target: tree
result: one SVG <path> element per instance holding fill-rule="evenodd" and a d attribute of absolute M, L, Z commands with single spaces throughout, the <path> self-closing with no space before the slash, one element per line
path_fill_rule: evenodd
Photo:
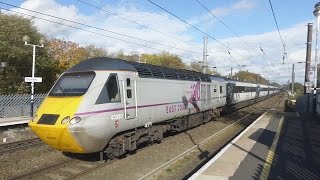
<path fill-rule="evenodd" d="M 66 41 L 58 39 L 51 39 L 47 41 L 47 46 L 46 44 L 45 48 L 50 58 L 54 59 L 57 63 L 58 68 L 58 72 L 61 73 L 68 69 L 79 62 L 85 59 L 90 55 L 84 47 L 82 47 L 78 44 L 70 41 Z"/>
<path fill-rule="evenodd" d="M 0 13 L 0 57 L 0 62 L 7 62 L 7 66 L 2 73 L 0 71 L 0 94 L 9 93 L 15 93 L 19 92 L 24 93 L 30 92 L 29 88 L 30 84 L 24 83 L 24 77 L 31 76 L 32 58 L 32 48 L 29 46 L 25 46 L 22 37 L 27 34 L 30 38 L 30 44 L 39 44 L 39 40 L 43 37 L 38 31 L 31 21 L 31 20 L 20 16 Z M 50 61 L 44 49 L 45 48 L 37 48 L 36 53 L 36 71 L 35 75 L 41 77 L 45 80 L 48 78 L 46 73 L 39 74 L 39 65 L 44 62 Z M 54 64 L 48 62 L 47 66 L 43 67 L 43 72 L 54 71 Z M 41 92 L 47 91 L 50 87 L 47 88 L 41 87 L 45 84 L 37 83 L 35 85 L 35 92 L 39 93 L 38 88 L 42 89 Z"/>
<path fill-rule="evenodd" d="M 303 94 L 304 92 L 304 86 L 300 83 L 294 83 L 294 93 L 297 94 Z M 288 86 L 290 91 L 292 88 L 292 83 L 291 82 Z"/>
<path fill-rule="evenodd" d="M 269 81 L 262 77 L 261 76 L 260 74 L 257 74 L 246 71 L 240 71 L 236 73 L 233 77 L 234 79 L 238 79 L 238 80 L 251 82 L 255 83 L 268 85 L 269 83 Z"/>
<path fill-rule="evenodd" d="M 87 54 L 87 56 L 86 54 L 87 58 L 100 57 L 106 57 L 111 55 L 108 55 L 107 51 L 101 48 L 97 48 L 96 46 L 92 45 L 87 45 L 89 46 L 85 46 L 85 50 Z"/>
<path fill-rule="evenodd" d="M 191 69 L 198 72 L 202 72 L 202 64 L 197 62 L 192 62 L 190 65 Z M 215 75 L 220 76 L 220 72 L 219 74 L 216 70 L 212 70 L 208 68 L 206 68 L 206 74 Z"/>
<path fill-rule="evenodd" d="M 273 82 L 269 84 L 271 86 L 280 87 L 280 84 L 276 83 L 277 82 Z"/>
<path fill-rule="evenodd" d="M 153 55 L 147 54 L 142 54 L 141 57 L 142 62 L 145 62 L 150 64 L 157 65 L 165 67 L 180 69 L 185 69 L 187 68 L 186 64 L 181 61 L 183 60 L 176 55 L 172 54 L 171 54 L 167 52 L 163 52 L 159 54 L 151 54 Z"/>

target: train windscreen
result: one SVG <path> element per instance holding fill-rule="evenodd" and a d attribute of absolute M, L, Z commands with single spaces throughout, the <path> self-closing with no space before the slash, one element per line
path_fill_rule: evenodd
<path fill-rule="evenodd" d="M 78 72 L 76 73 L 66 73 L 62 75 L 52 89 L 49 94 L 49 96 L 80 96 L 86 93 L 92 81 L 95 76 L 95 72 Z"/>

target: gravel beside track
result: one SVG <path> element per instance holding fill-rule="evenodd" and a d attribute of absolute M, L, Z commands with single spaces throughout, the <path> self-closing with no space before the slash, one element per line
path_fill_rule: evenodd
<path fill-rule="evenodd" d="M 8 179 L 14 176 L 15 176 L 28 172 L 45 167 L 49 164 L 51 164 L 55 162 L 59 162 L 70 158 L 64 156 L 61 152 L 53 150 L 49 147 L 45 145 L 43 146 L 38 146 L 33 148 L 29 148 L 25 150 L 17 150 L 13 152 L 8 153 L 4 153 L 0 155 L 1 168 L 0 169 L 0 179 Z"/>
<path fill-rule="evenodd" d="M 62 153 L 52 149 L 45 145 L 29 148 L 25 150 L 19 150 L 9 153 L 0 154 L 0 178 L 6 179 L 18 176 L 26 173 L 33 172 L 49 167 L 49 173 L 56 175 L 55 180 L 59 176 L 63 176 L 72 179 L 76 178 L 81 179 L 138 179 L 154 169 L 169 161 L 183 152 L 199 143 L 211 135 L 216 133 L 237 120 L 245 116 L 267 101 L 274 103 L 280 99 L 280 95 L 270 99 L 242 109 L 226 116 L 220 118 L 216 121 L 211 121 L 206 124 L 167 138 L 160 144 L 156 144 L 146 147 L 134 154 L 120 160 L 114 160 L 103 163 L 99 162 L 99 154 L 92 154 L 75 158 L 75 156 Z M 151 178 L 156 179 L 180 179 L 184 177 L 194 169 L 202 162 L 206 161 L 208 158 L 248 125 L 263 112 L 260 112 L 255 114 L 247 120 L 237 123 L 220 136 L 214 138 L 207 143 L 198 147 L 193 151 L 169 167 L 158 173 Z M 52 179 L 55 176 L 46 175 L 41 175 L 31 179 Z M 65 161 L 68 164 L 62 165 Z"/>
<path fill-rule="evenodd" d="M 16 125 L 10 126 L 0 127 L 0 144 L 4 144 L 12 142 L 25 140 L 29 139 L 36 138 L 35 134 L 32 132 L 30 128 L 26 125 Z"/>
<path fill-rule="evenodd" d="M 12 142 L 8 143 L 0 144 L 0 154 L 3 153 L 7 152 L 11 152 L 15 150 L 29 148 L 27 147 L 32 147 L 43 144 L 43 142 L 38 138 L 33 138 L 31 139 L 30 139 L 19 141 Z"/>

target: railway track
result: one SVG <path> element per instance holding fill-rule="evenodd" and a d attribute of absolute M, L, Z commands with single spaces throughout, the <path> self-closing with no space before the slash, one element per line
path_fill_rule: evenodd
<path fill-rule="evenodd" d="M 38 138 L 32 138 L 34 139 L 30 139 L 19 141 L 13 142 L 2 144 L 0 146 L 0 154 L 7 152 L 15 151 L 16 150 L 30 147 L 37 146 L 43 144 L 43 142 Z"/>
<path fill-rule="evenodd" d="M 118 161 L 117 159 L 113 160 L 109 160 L 104 162 L 99 162 L 99 154 L 91 154 L 89 158 L 85 155 L 75 156 L 65 161 L 59 162 L 55 164 L 49 165 L 45 167 L 41 167 L 40 169 L 36 170 L 10 178 L 11 179 L 74 179 L 85 175 L 107 166 L 111 166 L 114 162 Z M 183 154 L 173 159 L 161 167 L 149 173 L 142 177 L 143 180 L 155 174 L 174 163 L 184 155 L 188 153 L 197 147 L 203 144 L 210 139 L 220 134 L 229 127 L 238 123 L 241 121 L 245 121 L 244 119 L 255 113 L 255 117 L 259 117 L 258 116 L 263 113 L 260 108 L 258 108 L 253 110 L 253 112 L 228 126 L 222 130 L 212 136 L 208 137 L 207 139 L 188 150 Z M 170 136 L 166 138 L 163 140 L 165 141 L 169 139 L 174 138 L 174 136 Z M 138 149 L 138 152 L 144 149 L 150 146 Z M 275 104 L 274 100 L 268 103 Z M 258 114 L 257 111 L 261 111 Z M 250 124 L 249 122 L 245 124 Z"/>

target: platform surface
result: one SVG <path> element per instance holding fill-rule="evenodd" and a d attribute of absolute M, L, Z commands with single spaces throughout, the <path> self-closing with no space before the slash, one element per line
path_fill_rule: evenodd
<path fill-rule="evenodd" d="M 28 116 L 22 116 L 20 117 L 12 117 L 4 118 L 0 118 L 0 127 L 5 126 L 15 125 L 28 123 L 28 122 L 31 118 Z"/>
<path fill-rule="evenodd" d="M 192 176 L 188 179 L 206 180 L 213 179 L 303 179 L 320 179 L 320 118 L 312 115 L 311 113 L 300 114 L 296 113 L 279 113 L 270 111 L 266 113 L 257 120 L 238 136 Z"/>

